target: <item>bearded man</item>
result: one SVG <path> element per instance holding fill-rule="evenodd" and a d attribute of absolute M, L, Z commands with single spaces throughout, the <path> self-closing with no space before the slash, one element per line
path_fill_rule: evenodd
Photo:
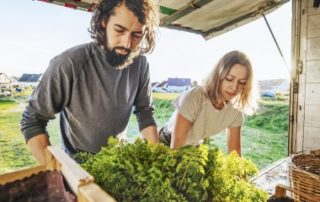
<path fill-rule="evenodd" d="M 151 89 L 148 62 L 143 54 L 152 52 L 155 45 L 155 29 L 157 25 L 157 9 L 151 0 L 102 0 L 92 15 L 90 32 L 94 42 L 77 46 L 67 50 L 52 59 L 39 84 L 34 91 L 22 116 L 21 125 L 21 130 L 31 151 L 40 163 L 44 163 L 44 149 L 50 144 L 49 135 L 46 128 L 48 121 L 55 118 L 55 114 L 60 113 L 60 128 L 62 140 L 62 146 L 65 152 L 72 156 L 80 151 L 95 153 L 107 144 L 108 137 L 113 136 L 123 137 L 125 135 L 131 113 L 132 112 L 136 115 L 141 134 L 148 142 L 157 143 L 158 139 L 151 94 Z"/>

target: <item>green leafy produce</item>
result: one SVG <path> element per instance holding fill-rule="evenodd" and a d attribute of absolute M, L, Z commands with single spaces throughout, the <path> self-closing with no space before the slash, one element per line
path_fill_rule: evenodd
<path fill-rule="evenodd" d="M 254 201 L 267 201 L 267 194 L 263 191 L 258 189 L 247 180 L 252 176 L 257 173 L 257 169 L 250 161 L 240 158 L 234 153 L 228 156 L 224 155 L 216 148 L 210 148 L 206 145 L 194 146 L 187 146 L 176 150 L 172 150 L 166 146 L 161 144 L 153 145 L 138 139 L 133 145 L 113 138 L 110 138 L 107 146 L 95 155 L 83 153 L 77 157 L 84 162 L 81 166 L 94 176 L 97 183 L 118 201 L 140 201 L 144 202 L 171 201 Z"/>

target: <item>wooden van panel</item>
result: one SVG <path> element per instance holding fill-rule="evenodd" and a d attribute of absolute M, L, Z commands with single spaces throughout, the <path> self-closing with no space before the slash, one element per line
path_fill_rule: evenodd
<path fill-rule="evenodd" d="M 309 15 L 308 18 L 308 26 L 307 37 L 310 38 L 316 37 L 320 37 L 320 13 L 316 13 L 318 14 Z"/>
<path fill-rule="evenodd" d="M 315 127 L 320 128 L 319 113 L 320 115 L 320 105 L 307 105 L 305 112 L 305 128 L 308 127 Z M 320 146 L 320 141 L 319 143 L 319 148 Z M 319 130 L 318 133 L 319 134 L 320 134 Z M 316 135 L 314 136 L 318 136 L 320 135 Z"/>
<path fill-rule="evenodd" d="M 320 37 L 313 37 L 315 38 L 311 38 L 307 39 L 307 50 L 308 48 L 307 54 L 307 58 L 308 62 L 310 60 L 320 60 Z"/>
<path fill-rule="evenodd" d="M 308 62 L 307 63 L 307 69 L 306 82 L 309 83 L 320 83 L 320 61 L 310 61 Z"/>
<path fill-rule="evenodd" d="M 314 8 L 313 5 L 314 0 L 308 0 L 308 8 L 307 6 L 308 10 L 308 14 L 311 14 L 320 13 L 320 8 Z"/>
<path fill-rule="evenodd" d="M 314 150 L 315 149 L 319 149 L 320 140 L 320 136 L 319 134 L 320 128 L 318 127 L 306 127 L 305 130 L 304 140 L 303 147 L 304 151 Z"/>

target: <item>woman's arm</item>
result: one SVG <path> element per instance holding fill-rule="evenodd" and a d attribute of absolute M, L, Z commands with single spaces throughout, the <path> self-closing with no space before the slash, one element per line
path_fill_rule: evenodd
<path fill-rule="evenodd" d="M 241 153 L 241 126 L 239 127 L 231 128 L 227 128 L 227 145 L 228 153 L 229 153 L 235 150 L 241 158 L 242 154 Z"/>
<path fill-rule="evenodd" d="M 171 148 L 174 149 L 184 146 L 186 142 L 188 132 L 189 132 L 192 125 L 193 124 L 177 112 L 177 114 L 171 139 Z"/>

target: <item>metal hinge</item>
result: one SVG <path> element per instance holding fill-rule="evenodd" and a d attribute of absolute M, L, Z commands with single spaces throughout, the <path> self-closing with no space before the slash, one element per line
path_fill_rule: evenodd
<path fill-rule="evenodd" d="M 293 93 L 296 94 L 299 92 L 299 83 L 295 81 L 293 83 Z"/>
<path fill-rule="evenodd" d="M 298 63 L 298 73 L 301 74 L 302 74 L 303 70 L 303 62 L 300 60 Z"/>

